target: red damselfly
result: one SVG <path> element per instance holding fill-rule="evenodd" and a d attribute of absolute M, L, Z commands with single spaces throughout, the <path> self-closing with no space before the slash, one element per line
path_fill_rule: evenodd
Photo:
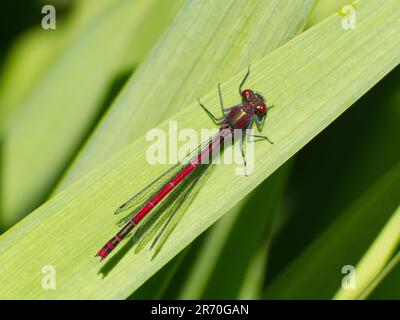
<path fill-rule="evenodd" d="M 267 108 L 265 100 L 261 94 L 249 89 L 241 90 L 250 72 L 250 67 L 239 86 L 239 92 L 242 99 L 241 103 L 229 108 L 224 108 L 221 91 L 218 83 L 219 98 L 222 112 L 222 117 L 216 117 L 198 100 L 200 105 L 216 123 L 220 124 L 219 132 L 213 137 L 198 147 L 183 160 L 176 164 L 118 208 L 115 213 L 118 214 L 124 212 L 129 215 L 121 220 L 122 229 L 99 250 L 96 256 L 100 256 L 101 260 L 105 259 L 128 234 L 141 222 L 133 238 L 140 239 L 149 238 L 153 235 L 156 235 L 150 247 L 152 249 L 171 224 L 172 220 L 177 217 L 177 213 L 188 198 L 194 194 L 193 190 L 208 169 L 214 157 L 215 150 L 219 150 L 223 142 L 228 139 L 232 139 L 239 130 L 241 134 L 240 145 L 245 167 L 246 169 L 246 160 L 243 147 L 243 138 L 255 121 L 258 130 L 262 131 L 267 112 L 272 106 Z M 252 135 L 254 137 L 263 139 L 272 143 L 266 136 Z"/>

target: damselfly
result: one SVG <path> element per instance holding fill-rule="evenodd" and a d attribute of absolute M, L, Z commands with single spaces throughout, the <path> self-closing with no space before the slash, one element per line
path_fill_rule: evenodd
<path fill-rule="evenodd" d="M 208 169 L 214 158 L 215 150 L 219 150 L 225 140 L 234 138 L 237 132 L 241 133 L 240 145 L 245 167 L 246 169 L 246 160 L 243 147 L 243 138 L 246 134 L 246 130 L 251 128 L 255 121 L 258 130 L 262 131 L 267 112 L 272 106 L 267 108 L 265 101 L 262 95 L 249 89 L 241 90 L 250 72 L 249 68 L 239 86 L 239 92 L 242 99 L 241 103 L 229 108 L 224 108 L 220 87 L 218 83 L 219 98 L 222 112 L 222 117 L 216 117 L 199 101 L 200 105 L 216 123 L 220 124 L 219 132 L 213 137 L 198 147 L 183 160 L 176 164 L 118 208 L 115 213 L 118 214 L 124 212 L 129 214 L 119 222 L 124 227 L 99 250 L 96 256 L 100 256 L 101 260 L 107 257 L 116 247 L 131 231 L 141 221 L 133 238 L 141 240 L 156 235 L 150 247 L 151 250 L 162 236 L 167 234 L 166 230 L 173 225 L 171 221 L 176 220 L 178 211 L 182 210 L 182 206 L 188 198 L 194 194 L 193 190 Z M 272 143 L 266 136 L 252 135 L 254 137 L 263 139 Z"/>

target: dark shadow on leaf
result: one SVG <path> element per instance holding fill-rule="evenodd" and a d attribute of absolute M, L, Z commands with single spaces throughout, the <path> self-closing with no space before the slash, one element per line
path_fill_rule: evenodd
<path fill-rule="evenodd" d="M 116 265 L 134 245 L 133 241 L 127 241 L 114 255 L 108 258 L 103 266 L 99 271 L 98 274 L 102 274 L 103 278 L 105 278 L 111 271 Z"/>

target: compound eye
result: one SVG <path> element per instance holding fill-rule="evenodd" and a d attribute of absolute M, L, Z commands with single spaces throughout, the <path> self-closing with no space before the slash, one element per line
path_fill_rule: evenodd
<path fill-rule="evenodd" d="M 260 104 L 256 107 L 256 111 L 257 115 L 262 116 L 266 114 L 266 106 L 263 102 L 262 104 Z"/>
<path fill-rule="evenodd" d="M 249 89 L 244 89 L 246 90 L 243 90 L 241 94 L 244 100 L 247 101 L 251 100 L 251 99 L 253 95 L 253 91 Z"/>

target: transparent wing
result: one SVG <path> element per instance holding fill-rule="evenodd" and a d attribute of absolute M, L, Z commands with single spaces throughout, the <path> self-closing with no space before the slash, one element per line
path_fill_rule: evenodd
<path fill-rule="evenodd" d="M 211 173 L 213 166 L 211 165 L 205 165 L 202 169 L 196 176 L 179 202 L 171 214 L 158 232 L 150 247 L 150 250 L 154 248 L 154 253 L 153 257 L 157 254 L 167 239 L 186 211 L 197 194 L 200 190 L 201 183 L 199 182 L 202 180 L 204 181 Z"/>
<path fill-rule="evenodd" d="M 207 147 L 210 142 L 212 138 L 205 141 L 200 145 L 188 154 L 181 160 L 151 182 L 144 188 L 127 201 L 118 207 L 114 214 L 120 214 L 124 213 L 129 214 L 121 218 L 117 223 L 117 225 L 121 226 L 131 219 L 136 213 L 140 211 L 145 204 L 156 194 L 179 172 L 205 148 Z"/>
<path fill-rule="evenodd" d="M 192 201 L 199 190 L 200 180 L 211 172 L 210 168 L 211 164 L 203 164 L 196 168 L 196 170 L 176 189 L 167 197 L 164 203 L 150 216 L 149 216 L 141 223 L 133 236 L 133 241 L 138 244 L 134 252 L 139 252 L 154 238 L 149 250 L 155 248 L 155 255 L 157 253 L 176 225 Z"/>
<path fill-rule="evenodd" d="M 125 203 L 118 207 L 114 214 L 128 213 L 129 214 L 120 219 L 117 223 L 120 226 L 124 224 L 132 218 L 136 213 L 140 211 L 145 204 L 151 199 L 153 195 L 163 188 L 168 181 L 181 170 L 184 165 L 180 163 L 177 163 L 158 177 L 151 182 L 144 188 Z"/>

